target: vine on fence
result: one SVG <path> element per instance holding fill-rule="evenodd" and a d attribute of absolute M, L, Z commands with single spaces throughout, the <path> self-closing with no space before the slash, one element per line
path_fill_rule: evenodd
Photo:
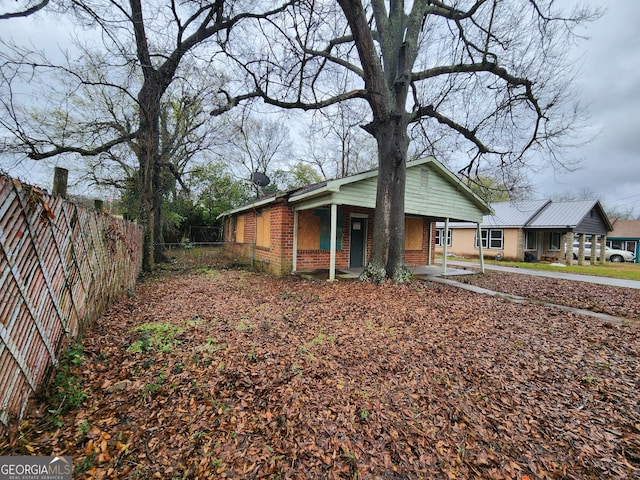
<path fill-rule="evenodd" d="M 11 179 L 16 190 L 24 192 L 26 204 L 25 213 L 28 217 L 33 214 L 39 206 L 43 207 L 40 213 L 40 217 L 41 221 L 45 222 L 48 220 L 53 220 L 55 216 L 48 203 L 44 198 L 45 192 L 37 187 L 27 184 L 25 184 L 16 179 Z"/>

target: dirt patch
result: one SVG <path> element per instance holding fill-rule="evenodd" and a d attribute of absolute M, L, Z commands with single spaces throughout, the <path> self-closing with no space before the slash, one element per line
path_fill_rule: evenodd
<path fill-rule="evenodd" d="M 520 305 L 442 285 L 422 282 L 401 286 L 360 284 L 354 281 L 329 283 L 291 277 L 277 278 L 247 271 L 226 269 L 214 261 L 209 268 L 164 273 L 149 279 L 100 318 L 84 340 L 85 362 L 77 367 L 87 398 L 80 407 L 59 418 L 60 428 L 45 428 L 46 405 L 36 409 L 2 446 L 3 453 L 72 455 L 78 478 L 207 478 L 412 479 L 429 478 L 544 479 L 638 478 L 640 471 L 640 383 L 640 328 L 636 325 L 617 326 L 538 305 Z"/>

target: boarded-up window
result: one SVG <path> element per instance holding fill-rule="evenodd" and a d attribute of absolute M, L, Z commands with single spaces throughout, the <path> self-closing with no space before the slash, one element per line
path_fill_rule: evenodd
<path fill-rule="evenodd" d="M 315 211 L 311 210 L 306 210 L 298 212 L 298 235 L 297 244 L 299 250 L 318 250 L 320 247 L 320 217 L 315 214 Z"/>
<path fill-rule="evenodd" d="M 405 250 L 422 250 L 423 228 L 423 220 L 420 218 L 405 218 Z"/>
<path fill-rule="evenodd" d="M 256 226 L 256 245 L 263 247 L 270 247 L 270 209 L 266 209 L 259 212 L 257 217 Z"/>
<path fill-rule="evenodd" d="M 237 217 L 235 229 L 235 241 L 239 243 L 244 243 L 245 221 L 245 217 L 246 216 L 242 215 Z"/>

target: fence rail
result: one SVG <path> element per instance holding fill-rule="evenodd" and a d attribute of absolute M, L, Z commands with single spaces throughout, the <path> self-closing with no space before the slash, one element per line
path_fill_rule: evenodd
<path fill-rule="evenodd" d="M 141 265 L 142 231 L 137 225 L 86 208 L 58 197 L 51 196 L 34 187 L 3 176 L 0 180 L 0 431 L 22 417 L 30 397 L 40 388 L 52 366 L 56 365 L 60 351 L 70 339 L 77 337 L 100 312 L 123 291 L 134 287 Z"/>

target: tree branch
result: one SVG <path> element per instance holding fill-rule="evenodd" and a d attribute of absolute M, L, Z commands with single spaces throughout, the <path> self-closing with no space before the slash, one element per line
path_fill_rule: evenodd
<path fill-rule="evenodd" d="M 42 9 L 48 4 L 50 0 L 42 0 L 41 2 L 33 6 L 22 11 L 5 13 L 0 15 L 0 20 L 22 17 L 26 17 L 33 14 Z"/>
<path fill-rule="evenodd" d="M 38 152 L 34 145 L 27 145 L 32 151 L 26 155 L 33 160 L 41 160 L 65 153 L 75 153 L 84 156 L 94 156 L 108 151 L 115 146 L 133 139 L 137 137 L 138 132 L 133 132 L 114 139 L 106 143 L 91 149 L 87 149 L 70 146 L 55 146 L 55 148 L 46 152 Z"/>

